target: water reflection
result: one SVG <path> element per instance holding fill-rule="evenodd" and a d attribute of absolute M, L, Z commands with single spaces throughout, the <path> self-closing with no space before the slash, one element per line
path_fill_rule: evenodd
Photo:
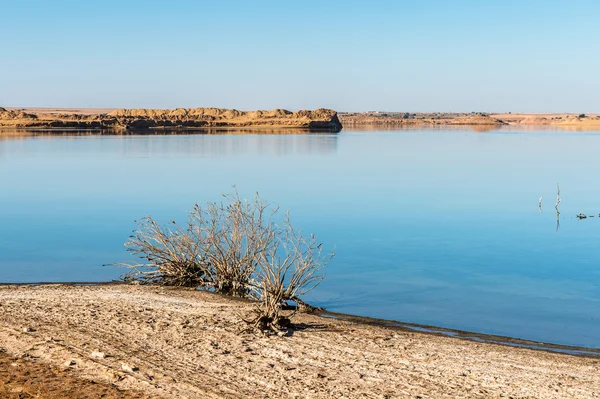
<path fill-rule="evenodd" d="M 557 195 L 555 207 L 556 213 L 556 217 L 557 223 L 556 228 L 556 232 L 558 232 L 560 225 L 560 212 L 558 208 L 559 205 L 561 201 L 560 191 L 560 187 L 558 183 L 557 184 Z"/>
<path fill-rule="evenodd" d="M 337 149 L 337 135 L 331 135 L 289 135 L 277 137 L 267 136 L 223 136 L 215 138 L 210 136 L 180 137 L 176 140 L 168 137 L 154 138 L 141 137 L 127 138 L 122 139 L 122 150 L 124 155 L 130 157 L 178 157 L 182 156 L 195 157 L 212 157 L 256 155 L 286 156 L 290 155 L 327 154 L 335 153 Z"/>
<path fill-rule="evenodd" d="M 211 135 L 322 135 L 335 134 L 328 132 L 311 132 L 307 130 L 294 128 L 268 128 L 264 127 L 234 128 L 225 128 L 227 127 L 213 128 L 183 129 L 160 129 L 130 130 L 76 129 L 47 129 L 43 128 L 35 129 L 9 129 L 0 127 L 0 140 L 12 138 L 36 136 L 50 138 L 56 137 L 75 136 L 79 137 L 88 136 L 164 136 Z"/>
<path fill-rule="evenodd" d="M 49 141 L 61 147 L 63 152 L 79 151 L 110 154 L 118 151 L 126 157 L 157 157 L 161 158 L 178 157 L 210 157 L 254 155 L 287 156 L 291 155 L 332 154 L 337 151 L 338 136 L 334 134 L 308 133 L 290 134 L 288 129 L 285 134 L 272 135 L 266 134 L 257 134 L 254 130 L 251 135 L 246 131 L 230 131 L 231 134 L 179 134 L 175 135 L 153 134 L 136 135 L 130 134 L 117 135 L 94 132 L 42 132 L 34 131 L 12 132 L 0 132 L 0 141 L 10 142 L 10 146 L 0 145 L 0 156 L 14 156 L 31 152 L 36 149 L 35 141 Z M 87 145 L 82 145 L 81 139 L 90 139 Z"/>
<path fill-rule="evenodd" d="M 495 132 L 506 133 L 549 133 L 584 132 L 588 134 L 600 134 L 600 126 L 557 125 L 441 125 L 381 125 L 358 125 L 356 126 L 348 125 L 344 127 L 342 132 L 367 132 L 398 131 L 406 132 L 409 131 L 466 131 L 478 133 L 491 133 Z"/>
<path fill-rule="evenodd" d="M 497 130 L 498 130 L 499 126 L 495 125 L 469 125 L 469 126 L 473 132 L 477 132 L 481 133 L 490 132 Z"/>

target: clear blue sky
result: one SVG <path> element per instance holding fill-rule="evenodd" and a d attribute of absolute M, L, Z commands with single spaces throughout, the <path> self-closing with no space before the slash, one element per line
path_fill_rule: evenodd
<path fill-rule="evenodd" d="M 216 1 L 142 1 L 0 0 L 0 106 L 156 107 L 161 108 L 212 106 L 243 109 L 300 108 L 326 107 L 341 110 L 456 111 L 600 112 L 600 1 L 523 0 L 315 1 Z"/>

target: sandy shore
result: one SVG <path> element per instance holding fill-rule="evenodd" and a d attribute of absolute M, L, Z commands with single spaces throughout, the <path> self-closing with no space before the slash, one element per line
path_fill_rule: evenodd
<path fill-rule="evenodd" d="M 251 304 L 199 291 L 134 286 L 110 285 L 89 287 L 47 286 L 0 286 L 0 349 L 11 355 L 50 367 L 65 369 L 82 380 L 116 388 L 133 390 L 130 397 L 143 393 L 146 397 L 179 398 L 498 398 L 600 398 L 600 359 L 570 356 L 361 324 L 301 314 L 295 321 L 301 327 L 286 337 L 269 337 L 242 331 L 246 325 L 240 319 L 250 313 Z"/>

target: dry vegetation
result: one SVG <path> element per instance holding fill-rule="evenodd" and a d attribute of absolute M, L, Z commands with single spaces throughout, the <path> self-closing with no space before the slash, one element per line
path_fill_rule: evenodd
<path fill-rule="evenodd" d="M 209 202 L 195 205 L 189 216 L 187 224 L 182 228 L 174 220 L 167 226 L 162 226 L 148 215 L 140 221 L 137 229 L 126 244 L 128 251 L 144 260 L 143 262 L 116 264 L 130 269 L 124 280 L 159 285 L 197 287 L 227 295 L 252 298 L 257 301 L 256 317 L 248 322 L 263 331 L 275 331 L 289 326 L 292 314 L 283 316 L 282 310 L 288 307 L 288 301 L 296 302 L 296 307 L 307 307 L 300 297 L 321 283 L 323 276 L 322 271 L 333 255 L 323 255 L 322 246 L 312 234 L 308 239 L 292 227 L 288 213 L 277 225 L 279 208 L 272 208 L 256 194 L 252 201 L 242 200 L 237 193 L 224 196 L 224 202 Z"/>

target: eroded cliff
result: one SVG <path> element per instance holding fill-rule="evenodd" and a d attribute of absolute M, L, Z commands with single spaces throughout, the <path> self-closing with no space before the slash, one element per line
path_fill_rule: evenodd
<path fill-rule="evenodd" d="M 110 112 L 94 114 L 84 113 L 38 112 L 28 113 L 21 110 L 8 110 L 0 107 L 0 127 L 27 128 L 72 128 L 95 129 L 124 129 L 128 130 L 151 129 L 251 128 L 256 127 L 303 129 L 314 131 L 328 131 L 339 132 L 342 127 L 336 111 L 328 109 L 304 110 L 293 112 L 281 109 L 277 109 L 269 111 L 242 111 L 231 109 L 209 108 L 180 108 L 171 110 L 155 109 L 121 109 Z"/>

